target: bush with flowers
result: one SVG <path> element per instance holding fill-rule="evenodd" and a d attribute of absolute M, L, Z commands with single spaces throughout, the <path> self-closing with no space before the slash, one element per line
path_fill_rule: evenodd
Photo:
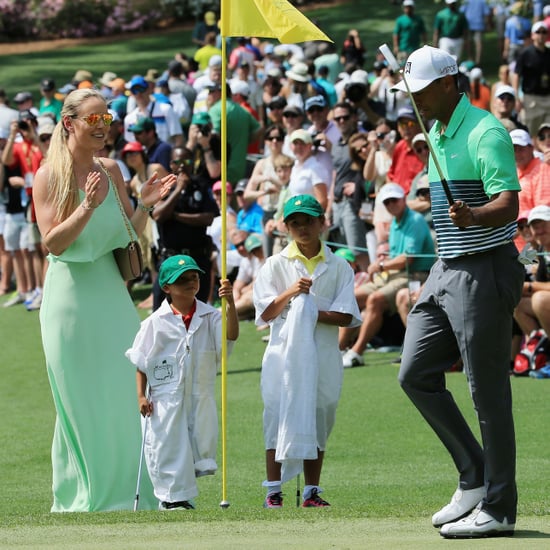
<path fill-rule="evenodd" d="M 27 41 L 36 39 L 94 37 L 134 31 L 145 30 L 187 21 L 192 21 L 207 9 L 219 10 L 219 0 L 0 0 L 0 42 Z"/>

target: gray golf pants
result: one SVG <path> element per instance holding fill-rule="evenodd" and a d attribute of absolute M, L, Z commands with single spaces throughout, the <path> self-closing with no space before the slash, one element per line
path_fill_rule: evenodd
<path fill-rule="evenodd" d="M 479 254 L 469 255 L 450 260 L 440 260 L 434 265 L 417 304 L 409 314 L 399 377 L 400 385 L 436 433 L 451 455 L 458 470 L 460 487 L 466 490 L 485 485 L 488 493 L 482 504 L 484 510 L 501 522 L 505 516 L 511 524 L 515 522 L 517 499 L 515 479 L 515 439 L 510 381 L 509 377 L 513 310 L 521 295 L 524 268 L 517 260 L 516 247 L 510 243 Z M 445 385 L 445 372 L 459 356 L 462 357 L 481 431 L 482 447 L 478 442 Z"/>

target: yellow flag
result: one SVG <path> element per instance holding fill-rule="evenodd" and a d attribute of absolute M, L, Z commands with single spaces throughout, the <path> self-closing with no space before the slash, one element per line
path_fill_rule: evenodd
<path fill-rule="evenodd" d="M 271 38 L 276 38 L 282 43 L 298 43 L 311 40 L 319 40 L 331 42 L 333 41 L 291 4 L 286 0 L 221 0 L 221 36 L 249 36 Z"/>

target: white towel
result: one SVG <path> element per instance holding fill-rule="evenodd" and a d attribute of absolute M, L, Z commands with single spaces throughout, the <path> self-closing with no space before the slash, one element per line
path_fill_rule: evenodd
<path fill-rule="evenodd" d="M 281 479 L 283 483 L 293 478 L 303 470 L 303 459 L 316 459 L 318 455 L 318 448 L 316 426 L 316 406 L 318 371 L 317 356 L 314 335 L 318 317 L 318 310 L 312 295 L 301 293 L 293 299 L 285 324 L 281 330 L 281 336 L 287 340 L 281 393 L 279 426 L 275 460 L 282 464 Z"/>

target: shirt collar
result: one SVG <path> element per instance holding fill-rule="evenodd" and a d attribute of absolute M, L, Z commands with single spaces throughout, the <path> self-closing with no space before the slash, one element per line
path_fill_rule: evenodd
<path fill-rule="evenodd" d="M 444 133 L 444 137 L 452 138 L 457 131 L 465 116 L 467 111 L 471 106 L 470 102 L 466 94 L 461 94 L 461 98 L 455 108 L 452 114 Z M 439 121 L 435 121 L 435 132 L 440 136 L 442 135 L 442 123 Z"/>

